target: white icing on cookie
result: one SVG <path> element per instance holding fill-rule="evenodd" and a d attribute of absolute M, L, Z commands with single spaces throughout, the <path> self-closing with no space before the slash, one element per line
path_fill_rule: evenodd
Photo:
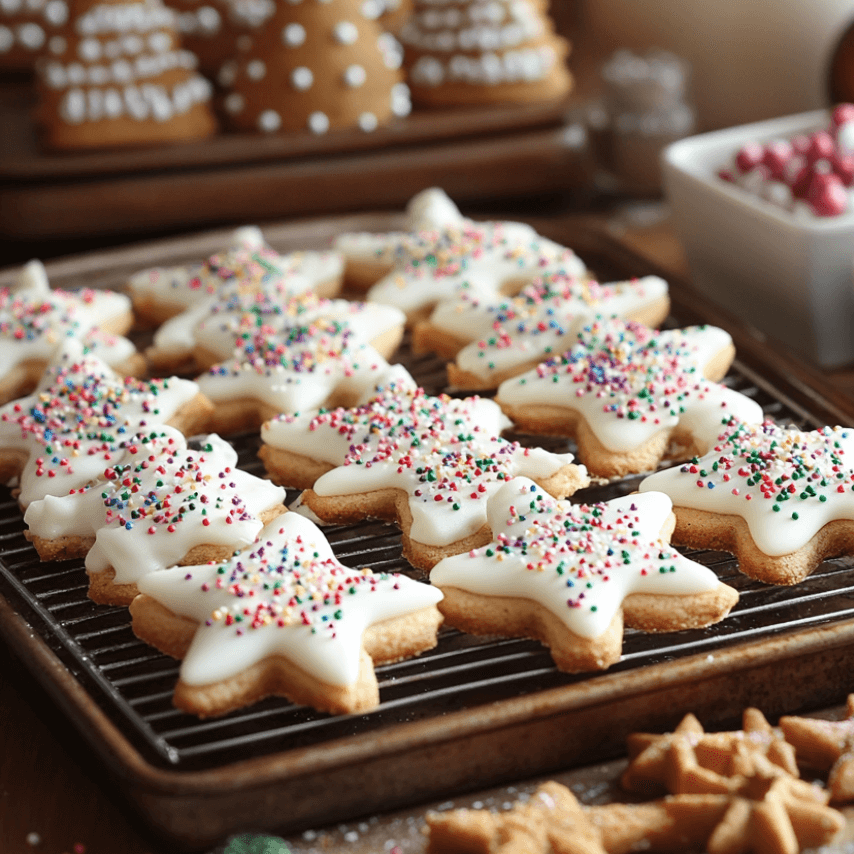
<path fill-rule="evenodd" d="M 282 654 L 324 683 L 340 686 L 354 685 L 358 677 L 363 633 L 372 625 L 429 607 L 442 599 L 439 590 L 401 575 L 347 568 L 337 560 L 323 534 L 313 523 L 297 514 L 287 513 L 267 525 L 254 544 L 225 563 L 173 568 L 141 579 L 138 588 L 173 612 L 200 623 L 181 666 L 180 679 L 188 685 L 203 685 L 227 679 L 269 656 Z"/>
<path fill-rule="evenodd" d="M 788 555 L 803 547 L 825 524 L 838 519 L 854 520 L 854 430 L 837 426 L 811 431 L 803 431 L 766 421 L 760 424 L 747 424 L 733 419 L 708 453 L 681 466 L 654 473 L 640 483 L 640 491 L 659 490 L 671 496 L 674 506 L 739 516 L 744 519 L 759 550 L 770 556 Z"/>
<path fill-rule="evenodd" d="M 706 593 L 721 585 L 713 571 L 687 558 L 661 539 L 661 531 L 671 512 L 671 501 L 660 492 L 625 496 L 600 504 L 576 505 L 554 499 L 527 478 L 517 478 L 502 486 L 488 501 L 489 522 L 495 535 L 492 543 L 468 553 L 444 558 L 431 570 L 430 581 L 439 587 L 452 587 L 487 596 L 501 596 L 533 600 L 549 610 L 574 634 L 587 639 L 597 638 L 607 630 L 626 597 L 634 593 L 674 596 Z"/>
<path fill-rule="evenodd" d="M 578 333 L 577 342 L 566 352 L 499 386 L 496 400 L 511 407 L 546 405 L 567 407 L 582 414 L 600 443 L 613 452 L 626 452 L 642 446 L 663 429 L 672 429 L 680 424 L 690 428 L 699 447 L 711 447 L 729 416 L 756 423 L 763 419 L 762 409 L 755 401 L 721 384 L 703 380 L 703 369 L 714 356 L 732 344 L 729 334 L 720 328 L 705 326 L 656 331 L 632 322 L 609 320 L 592 322 Z"/>
<path fill-rule="evenodd" d="M 85 355 L 82 343 L 72 339 L 65 342 L 56 362 L 47 369 L 40 383 L 31 395 L 0 407 L 0 449 L 21 451 L 29 455 L 20 475 L 18 500 L 23 508 L 49 494 L 59 496 L 82 486 L 102 473 L 105 467 L 123 459 L 125 443 L 142 430 L 165 424 L 199 393 L 195 382 L 177 378 L 142 380 L 120 377 L 95 355 Z"/>
<path fill-rule="evenodd" d="M 200 450 L 189 449 L 183 436 L 173 428 L 163 427 L 139 436 L 136 443 L 128 445 L 124 461 L 104 468 L 98 482 L 61 497 L 48 496 L 29 505 L 24 519 L 31 532 L 42 539 L 95 535 L 95 543 L 85 559 L 86 570 L 93 574 L 113 567 L 117 584 L 132 583 L 144 576 L 180 562 L 193 547 L 208 544 L 238 548 L 251 544 L 263 526 L 259 515 L 284 502 L 285 490 L 237 468 L 237 454 L 233 447 L 214 433 L 203 438 Z"/>
<path fill-rule="evenodd" d="M 488 298 L 462 291 L 456 299 L 440 303 L 434 310 L 429 321 L 430 325 L 469 343 L 460 350 L 455 360 L 458 367 L 485 380 L 523 365 L 543 360 L 568 348 L 582 325 L 596 316 L 624 317 L 666 300 L 668 291 L 667 282 L 656 276 L 606 284 L 561 274 L 546 277 L 526 287 L 517 297 L 501 299 Z"/>
<path fill-rule="evenodd" d="M 59 345 L 69 338 L 79 339 L 97 351 L 112 366 L 126 360 L 136 350 L 128 340 L 111 334 L 106 330 L 129 327 L 132 318 L 130 300 L 122 294 L 105 290 L 85 289 L 74 292 L 50 288 L 43 264 L 33 260 L 23 268 L 17 281 L 11 286 L 0 289 L 0 377 L 25 361 L 53 361 Z"/>
<path fill-rule="evenodd" d="M 547 478 L 574 461 L 572 454 L 554 454 L 538 448 L 528 449 L 502 439 L 499 434 L 510 423 L 492 400 L 476 397 L 457 399 L 429 396 L 423 390 L 391 382 L 361 407 L 279 417 L 263 425 L 262 440 L 268 445 L 317 459 L 336 466 L 317 480 L 312 488 L 318 496 L 347 495 L 390 488 L 406 491 L 412 516 L 411 538 L 427 545 L 446 546 L 479 531 L 486 522 L 486 499 L 506 480 L 520 474 L 540 479 Z"/>

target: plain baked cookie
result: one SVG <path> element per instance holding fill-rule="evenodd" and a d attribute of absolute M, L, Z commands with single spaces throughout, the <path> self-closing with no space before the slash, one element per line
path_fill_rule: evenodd
<path fill-rule="evenodd" d="M 361 407 L 279 417 L 263 425 L 261 457 L 274 481 L 305 489 L 301 501 L 324 522 L 354 522 L 371 516 L 395 522 L 402 529 L 404 555 L 416 566 L 427 569 L 443 557 L 479 546 L 491 538 L 486 513 L 487 498 L 507 480 L 520 473 L 532 477 L 550 492 L 562 498 L 589 484 L 585 469 L 574 464 L 572 454 L 554 454 L 538 448 L 525 448 L 499 436 L 510 423 L 491 400 L 475 397 L 460 400 L 429 395 L 409 382 L 388 383 Z"/>
<path fill-rule="evenodd" d="M 427 106 L 457 106 L 469 104 L 532 103 L 565 97 L 572 88 L 572 79 L 566 65 L 569 43 L 557 34 L 547 12 L 547 4 L 537 0 L 456 0 L 438 3 L 434 0 L 415 0 L 413 13 L 402 27 L 399 36 L 405 48 L 405 65 L 414 103 Z"/>
<path fill-rule="evenodd" d="M 217 296 L 225 289 L 261 287 L 279 280 L 287 280 L 292 294 L 310 291 L 320 296 L 331 297 L 340 289 L 343 272 L 343 260 L 339 253 L 329 250 L 320 251 L 304 250 L 280 254 L 267 245 L 261 230 L 254 226 L 245 226 L 235 230 L 230 236 L 227 246 L 199 263 L 169 267 L 154 267 L 136 273 L 128 280 L 126 289 L 132 300 L 136 325 L 158 326 L 170 318 L 192 307 L 201 299 Z"/>
<path fill-rule="evenodd" d="M 325 537 L 313 523 L 300 515 L 288 512 L 267 525 L 254 544 L 222 563 L 176 567 L 139 580 L 141 594 L 131 603 L 132 629 L 139 637 L 166 653 L 183 660 L 173 702 L 180 708 L 203 717 L 219 715 L 274 694 L 325 712 L 342 714 L 365 712 L 379 705 L 380 696 L 374 666 L 409 658 L 435 646 L 441 617 L 435 605 L 442 595 L 429 585 L 401 575 L 347 568 L 335 558 Z"/>
<path fill-rule="evenodd" d="M 133 2 L 100 2 L 96 0 L 77 0 L 69 4 L 67 20 L 50 44 L 53 48 L 37 67 L 38 102 L 36 117 L 44 146 L 61 151 L 185 141 L 206 138 L 217 129 L 210 106 L 211 84 L 196 71 L 197 57 L 181 48 L 173 11 L 158 0 L 137 0 Z"/>
<path fill-rule="evenodd" d="M 668 284 L 660 277 L 650 276 L 603 285 L 587 277 L 570 276 L 562 272 L 540 277 L 514 297 L 499 299 L 482 298 L 479 294 L 462 291 L 457 298 L 439 303 L 428 319 L 417 324 L 413 332 L 413 346 L 417 352 L 435 352 L 449 360 L 448 381 L 455 389 L 480 390 L 495 388 L 503 381 L 533 368 L 542 361 L 567 350 L 581 326 L 597 317 L 615 317 L 631 320 L 653 327 L 664 321 L 669 313 Z"/>
<path fill-rule="evenodd" d="M 213 408 L 193 381 L 176 377 L 143 380 L 121 377 L 93 354 L 84 354 L 83 344 L 70 338 L 63 345 L 58 358 L 46 371 L 32 395 L 0 406 L 0 480 L 17 480 L 16 497 L 22 508 L 47 495 L 61 496 L 101 475 L 105 467 L 123 456 L 125 445 L 141 431 L 168 424 L 188 436 L 206 430 Z"/>
<path fill-rule="evenodd" d="M 649 632 L 665 632 L 708 626 L 723 619 L 739 599 L 735 590 L 720 582 L 712 571 L 683 556 L 667 542 L 674 523 L 670 500 L 660 492 L 625 496 L 605 503 L 576 505 L 557 500 L 527 478 L 517 477 L 504 484 L 489 498 L 487 511 L 492 541 L 470 552 L 445 558 L 432 567 L 429 579 L 445 593 L 440 607 L 448 624 L 471 634 L 534 638 L 549 647 L 557 668 L 568 673 L 605 669 L 621 658 L 623 625 Z"/>
<path fill-rule="evenodd" d="M 767 421 L 750 424 L 731 420 L 709 452 L 680 466 L 655 473 L 642 481 L 638 489 L 665 491 L 673 500 L 677 520 L 674 541 L 691 547 L 717 549 L 735 553 L 741 573 L 771 584 L 793 584 L 802 581 L 827 557 L 854 554 L 854 430 L 837 426 L 808 431 Z"/>
<path fill-rule="evenodd" d="M 35 260 L 25 264 L 13 285 L 0 289 L 0 404 L 29 393 L 34 388 L 48 364 L 54 359 L 61 344 L 68 338 L 76 338 L 121 374 L 134 374 L 144 369 L 144 361 L 131 341 L 123 337 L 123 333 L 129 330 L 133 321 L 130 301 L 125 295 L 111 291 L 90 289 L 71 291 L 50 288 L 44 264 Z"/>
<path fill-rule="evenodd" d="M 48 496 L 29 505 L 24 517 L 27 533 L 43 561 L 84 556 L 91 598 L 98 603 L 126 605 L 136 596 L 138 579 L 171 566 L 225 559 L 238 549 L 252 543 L 265 523 L 284 511 L 285 490 L 237 468 L 237 452 L 215 433 L 202 438 L 198 449 L 190 448 L 181 433 L 162 426 L 126 444 L 124 457 L 105 468 L 100 478 L 89 485 L 61 497 Z"/>
<path fill-rule="evenodd" d="M 730 415 L 756 423 L 763 421 L 762 409 L 755 401 L 715 381 L 724 377 L 735 354 L 731 337 L 722 329 L 706 326 L 672 330 L 653 330 L 632 322 L 606 320 L 589 323 L 577 335 L 575 344 L 566 352 L 499 386 L 496 399 L 521 431 L 572 437 L 577 441 L 580 458 L 594 475 L 609 477 L 652 470 L 664 459 L 682 459 L 712 447 Z"/>

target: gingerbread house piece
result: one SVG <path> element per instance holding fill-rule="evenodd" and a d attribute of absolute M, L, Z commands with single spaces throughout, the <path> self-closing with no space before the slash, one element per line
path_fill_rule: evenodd
<path fill-rule="evenodd" d="M 445 106 L 484 103 L 530 103 L 560 98 L 570 92 L 572 80 L 565 62 L 569 49 L 568 42 L 556 33 L 548 13 L 546 0 L 414 0 L 414 11 L 398 33 L 405 50 L 405 65 L 414 103 L 428 106 Z"/>
<path fill-rule="evenodd" d="M 181 47 L 173 11 L 158 0 L 123 2 L 116 0 L 69 0 L 69 19 L 60 35 L 52 39 L 48 52 L 37 67 L 40 99 L 37 116 L 46 146 L 57 149 L 80 149 L 182 141 L 209 136 L 216 128 L 210 105 L 211 85 L 196 70 L 196 56 Z"/>
<path fill-rule="evenodd" d="M 395 37 L 383 29 L 378 20 L 383 11 L 383 5 L 359 0 L 289 0 L 278 3 L 275 12 L 252 41 L 251 47 L 222 68 L 218 80 L 228 90 L 223 103 L 230 124 L 238 130 L 259 130 L 266 133 L 309 131 L 320 135 L 331 129 L 354 128 L 370 131 L 410 112 L 410 99 L 401 68 L 402 50 Z"/>
<path fill-rule="evenodd" d="M 51 39 L 66 22 L 68 17 L 68 8 L 66 0 L 0 0 L 0 70 L 13 71 L 31 71 L 40 52 L 46 49 Z"/>

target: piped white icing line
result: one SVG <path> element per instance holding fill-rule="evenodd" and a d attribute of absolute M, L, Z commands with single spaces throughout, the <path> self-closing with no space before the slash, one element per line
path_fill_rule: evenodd
<path fill-rule="evenodd" d="M 297 251 L 282 255 L 266 245 L 261 230 L 250 225 L 235 230 L 226 249 L 212 255 L 200 264 L 164 268 L 158 267 L 144 270 L 134 275 L 128 282 L 128 291 L 135 300 L 150 299 L 187 309 L 203 297 L 216 296 L 224 288 L 241 284 L 247 288 L 263 285 L 279 280 L 287 280 L 291 294 L 301 293 L 340 279 L 343 271 L 343 259 L 339 253 L 332 251 Z"/>
<path fill-rule="evenodd" d="M 284 655 L 324 683 L 345 687 L 357 682 L 364 631 L 372 625 L 435 605 L 442 597 L 437 589 L 404 576 L 346 567 L 336 559 L 325 537 L 313 523 L 298 514 L 287 513 L 267 525 L 254 544 L 227 562 L 169 569 L 140 580 L 139 589 L 175 613 L 200 623 L 181 666 L 180 679 L 188 685 L 204 685 L 230 678 L 271 655 Z"/>
<path fill-rule="evenodd" d="M 204 437 L 199 450 L 190 449 L 181 433 L 166 426 L 138 436 L 136 444 L 128 443 L 126 456 L 121 462 L 104 468 L 98 481 L 61 497 L 49 496 L 30 504 L 25 514 L 25 522 L 33 534 L 46 540 L 66 536 L 95 536 L 95 544 L 84 559 L 87 571 L 97 573 L 113 566 L 116 583 L 134 583 L 147 574 L 179 563 L 193 547 L 208 544 L 240 548 L 252 543 L 263 526 L 259 515 L 284 502 L 285 490 L 237 468 L 237 452 L 215 433 Z"/>
<path fill-rule="evenodd" d="M 336 467 L 316 480 L 313 489 L 319 496 L 346 495 L 389 488 L 406 491 L 412 518 L 410 538 L 427 545 L 446 546 L 479 531 L 486 522 L 486 499 L 507 479 L 520 474 L 543 480 L 575 460 L 571 454 L 554 454 L 539 448 L 528 449 L 499 437 L 500 432 L 511 424 L 493 401 L 478 397 L 459 399 L 429 396 L 423 390 L 391 382 L 360 407 L 278 417 L 262 426 L 262 440 L 268 445 L 317 459 Z"/>
<path fill-rule="evenodd" d="M 463 290 L 456 299 L 440 303 L 434 310 L 429 321 L 431 325 L 469 343 L 457 354 L 456 363 L 459 368 L 485 379 L 534 361 L 540 361 L 567 349 L 581 326 L 596 316 L 621 317 L 635 313 L 667 298 L 668 283 L 656 276 L 606 284 L 561 273 L 544 277 L 523 289 L 517 297 L 501 299 L 482 298 Z"/>
<path fill-rule="evenodd" d="M 218 359 L 227 361 L 242 346 L 241 341 L 262 331 L 268 339 L 280 340 L 289 336 L 291 330 L 320 322 L 337 322 L 351 330 L 353 343 L 367 343 L 394 329 L 402 329 L 406 319 L 401 311 L 389 306 L 320 298 L 312 293 L 292 294 L 292 277 L 255 286 L 241 281 L 221 288 L 217 295 L 198 301 L 160 326 L 154 335 L 152 348 L 147 352 L 150 357 L 179 361 L 190 356 L 197 347 L 201 347 Z"/>
<path fill-rule="evenodd" d="M 496 396 L 498 401 L 514 407 L 544 405 L 565 406 L 581 413 L 602 445 L 614 452 L 630 451 L 645 444 L 663 429 L 672 429 L 681 424 L 691 429 L 699 448 L 711 447 L 726 420 L 732 416 L 757 424 L 763 420 L 762 409 L 755 401 L 719 383 L 704 380 L 702 372 L 708 362 L 732 342 L 725 330 L 706 325 L 675 330 L 652 330 L 637 323 L 614 320 L 589 323 L 578 335 L 578 341 L 569 350 L 525 373 L 501 383 Z"/>
<path fill-rule="evenodd" d="M 396 306 L 409 314 L 444 300 L 455 299 L 462 290 L 481 294 L 487 298 L 497 298 L 503 288 L 514 282 L 528 283 L 540 276 L 554 274 L 580 276 L 585 273 L 585 266 L 573 251 L 539 235 L 527 224 L 508 222 L 486 222 L 447 226 L 435 230 L 415 232 L 401 241 L 393 257 L 393 269 L 369 289 L 368 300 Z"/>
<path fill-rule="evenodd" d="M 526 478 L 516 478 L 503 486 L 489 499 L 488 514 L 494 536 L 493 543 L 465 554 L 443 558 L 430 572 L 430 582 L 440 587 L 453 587 L 481 595 L 520 598 L 535 601 L 553 613 L 575 635 L 589 639 L 600 637 L 608 628 L 626 597 L 632 594 L 679 595 L 699 594 L 714 590 L 720 583 L 713 571 L 689 559 L 661 539 L 661 529 L 672 511 L 668 496 L 655 492 L 624 496 L 605 503 L 575 505 L 557 500 Z"/>
<path fill-rule="evenodd" d="M 0 448 L 21 451 L 29 455 L 20 475 L 18 502 L 24 507 L 49 494 L 59 496 L 82 486 L 102 473 L 107 466 L 123 457 L 125 444 L 141 430 L 163 425 L 199 393 L 195 382 L 175 377 L 146 380 L 119 377 L 108 365 L 94 355 L 85 354 L 81 342 L 71 339 L 64 343 L 57 359 L 46 371 L 35 391 L 30 395 L 0 407 Z"/>
<path fill-rule="evenodd" d="M 747 424 L 733 419 L 721 432 L 719 439 L 708 453 L 683 465 L 652 474 L 640 483 L 640 491 L 661 490 L 671 497 L 675 506 L 743 517 L 757 547 L 770 557 L 791 554 L 806 545 L 824 525 L 834 520 L 854 520 L 854 430 L 837 426 L 806 432 L 769 421 L 759 424 Z"/>
<path fill-rule="evenodd" d="M 13 285 L 0 289 L 0 377 L 18 365 L 29 360 L 52 361 L 61 343 L 68 338 L 77 338 L 98 351 L 102 358 L 112 365 L 120 364 L 136 351 L 133 344 L 123 337 L 108 334 L 102 330 L 120 324 L 131 315 L 131 303 L 127 296 L 108 290 L 85 289 L 75 292 L 50 288 L 43 264 L 32 260 L 22 270 L 18 279 Z"/>

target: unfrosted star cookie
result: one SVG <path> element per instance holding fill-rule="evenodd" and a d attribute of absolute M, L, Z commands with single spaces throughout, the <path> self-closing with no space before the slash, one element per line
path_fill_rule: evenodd
<path fill-rule="evenodd" d="M 77 338 L 109 364 L 121 372 L 133 373 L 144 366 L 133 344 L 122 336 L 132 325 L 131 303 L 125 295 L 110 291 L 90 289 L 71 291 L 50 288 L 44 265 L 38 261 L 32 261 L 23 267 L 15 284 L 0 289 L 0 402 L 6 402 L 31 391 L 63 342 L 68 338 Z"/>
<path fill-rule="evenodd" d="M 369 711 L 379 704 L 379 690 L 373 666 L 411 657 L 435 646 L 441 617 L 435 605 L 442 595 L 435 588 L 402 575 L 347 568 L 336 559 L 325 537 L 312 522 L 294 513 L 286 513 L 264 527 L 254 544 L 225 561 L 196 566 L 174 567 L 139 580 L 140 594 L 131 605 L 133 631 L 146 642 L 183 661 L 174 699 L 177 707 L 201 716 L 218 715 L 273 694 L 328 712 L 345 714 Z"/>
<path fill-rule="evenodd" d="M 215 297 L 225 288 L 248 290 L 281 280 L 287 280 L 289 293 L 295 294 L 309 291 L 328 298 L 338 292 L 343 274 L 343 258 L 338 252 L 306 250 L 280 254 L 267 245 L 259 228 L 247 226 L 234 230 L 227 247 L 197 264 L 149 268 L 134 275 L 128 280 L 127 290 L 133 302 L 135 319 L 142 325 L 156 326 L 195 305 L 201 299 Z"/>
<path fill-rule="evenodd" d="M 390 357 L 402 340 L 405 317 L 401 311 L 390 306 L 339 299 L 324 299 L 311 292 L 294 295 L 290 278 L 254 285 L 241 281 L 220 289 L 216 296 L 201 299 L 164 323 L 154 334 L 152 346 L 146 350 L 146 358 L 157 371 L 198 372 L 231 358 L 244 342 L 260 333 L 269 341 L 287 341 L 294 328 L 306 329 L 313 325 L 324 326 L 335 323 L 350 331 L 353 344 L 364 343 L 372 346 L 385 357 Z"/>
<path fill-rule="evenodd" d="M 653 276 L 606 284 L 560 272 L 542 277 L 511 298 L 488 298 L 462 290 L 457 298 L 439 303 L 426 321 L 417 324 L 412 335 L 416 350 L 435 352 L 452 361 L 448 366 L 448 382 L 456 388 L 470 390 L 495 388 L 504 380 L 533 368 L 542 361 L 566 350 L 581 326 L 595 317 L 618 317 L 657 327 L 666 317 L 669 310 L 668 285 L 661 277 Z"/>
<path fill-rule="evenodd" d="M 689 547 L 718 549 L 735 553 L 742 573 L 771 584 L 795 584 L 807 577 L 825 558 L 854 552 L 854 431 L 839 426 L 805 431 L 771 422 L 748 424 L 733 419 L 707 454 L 676 467 L 652 474 L 641 482 L 639 489 L 665 491 L 673 500 L 677 521 L 674 540 Z"/>
<path fill-rule="evenodd" d="M 469 552 L 445 558 L 432 568 L 429 579 L 445 593 L 440 607 L 448 624 L 469 633 L 533 638 L 548 646 L 557 667 L 569 673 L 605 669 L 620 659 L 624 625 L 645 631 L 660 632 L 705 627 L 723 619 L 739 599 L 735 590 L 720 582 L 711 570 L 681 555 L 668 541 L 673 522 L 670 499 L 659 493 L 625 496 L 605 503 L 575 505 L 554 498 L 527 478 L 518 477 L 502 485 L 488 501 L 487 513 L 493 541 Z"/>
<path fill-rule="evenodd" d="M 171 566 L 225 559 L 236 550 L 251 543 L 266 522 L 283 511 L 284 490 L 237 468 L 237 452 L 215 433 L 204 437 L 198 450 L 188 447 L 182 435 L 170 427 L 159 427 L 126 444 L 123 459 L 105 467 L 98 481 L 60 497 L 50 496 L 30 504 L 24 516 L 29 536 L 43 561 L 85 555 L 90 597 L 96 602 L 126 605 L 136 596 L 138 579 Z"/>
<path fill-rule="evenodd" d="M 683 458 L 710 449 L 730 416 L 758 424 L 764 416 L 757 402 L 715 381 L 725 376 L 735 352 L 730 335 L 717 327 L 704 326 L 673 330 L 653 330 L 632 322 L 601 320 L 586 325 L 577 335 L 576 343 L 566 352 L 499 386 L 496 399 L 519 429 L 533 433 L 568 436 L 577 440 L 580 458 L 593 474 L 608 477 L 652 470 L 664 459 Z"/>
<path fill-rule="evenodd" d="M 589 483 L 585 469 L 574 464 L 572 455 L 527 448 L 500 438 L 500 432 L 509 424 L 493 401 L 475 397 L 461 400 L 432 396 L 408 383 L 391 382 L 360 407 L 277 417 L 263 426 L 261 456 L 274 481 L 305 489 L 302 502 L 325 522 L 355 521 L 371 516 L 395 521 L 403 531 L 404 555 L 415 565 L 427 569 L 445 555 L 459 553 L 489 541 L 491 536 L 486 515 L 486 499 L 507 480 L 517 475 L 528 475 L 553 494 L 564 497 Z"/>
<path fill-rule="evenodd" d="M 122 457 L 126 442 L 145 429 L 169 424 L 188 436 L 204 430 L 213 408 L 192 381 L 175 377 L 143 380 L 120 377 L 96 356 L 84 353 L 83 344 L 71 338 L 63 346 L 57 360 L 48 368 L 32 395 L 0 406 L 0 476 L 5 481 L 16 477 L 18 485 L 17 498 L 23 508 L 49 494 L 61 496 L 99 476 L 108 465 Z"/>
<path fill-rule="evenodd" d="M 282 413 L 292 413 L 339 405 L 353 406 L 361 402 L 379 385 L 408 373 L 398 365 L 391 365 L 372 346 L 359 341 L 351 326 L 339 320 L 321 317 L 313 322 L 295 324 L 277 333 L 265 324 L 252 324 L 238 336 L 232 358 L 213 366 L 196 380 L 202 391 L 217 407 L 211 424 L 216 431 L 226 433 L 258 428 L 264 421 Z"/>

